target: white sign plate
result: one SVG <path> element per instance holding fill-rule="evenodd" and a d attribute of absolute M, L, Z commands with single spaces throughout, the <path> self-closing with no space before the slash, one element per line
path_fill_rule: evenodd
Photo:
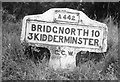
<path fill-rule="evenodd" d="M 26 34 L 26 41 L 30 43 L 40 43 L 53 45 L 70 46 L 74 47 L 87 48 L 85 49 L 90 48 L 97 49 L 101 48 L 103 44 L 102 45 L 103 37 L 103 32 L 102 27 L 96 27 L 88 26 L 72 25 L 61 24 L 51 23 L 37 21 L 33 20 L 34 21 L 31 20 L 27 21 Z"/>

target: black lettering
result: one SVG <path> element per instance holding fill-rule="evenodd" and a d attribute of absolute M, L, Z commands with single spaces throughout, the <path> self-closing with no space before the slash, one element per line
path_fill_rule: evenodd
<path fill-rule="evenodd" d="M 77 44 L 77 37 L 73 37 L 73 43 Z"/>
<path fill-rule="evenodd" d="M 62 50 L 61 53 L 62 55 L 66 55 L 64 50 Z"/>
<path fill-rule="evenodd" d="M 75 20 L 75 16 L 72 16 L 72 20 Z"/>
<path fill-rule="evenodd" d="M 66 15 L 64 15 L 63 18 L 66 19 Z"/>
<path fill-rule="evenodd" d="M 67 18 L 67 19 L 71 20 L 71 16 L 70 14 Z"/>
<path fill-rule="evenodd" d="M 29 33 L 29 36 L 27 37 L 30 41 L 33 37 L 33 33 Z"/>
<path fill-rule="evenodd" d="M 83 38 L 84 40 L 84 45 L 86 45 L 86 40 L 88 40 L 88 38 Z"/>
<path fill-rule="evenodd" d="M 46 32 L 50 33 L 49 32 L 51 31 L 51 27 L 49 26 L 46 27 Z"/>
<path fill-rule="evenodd" d="M 74 34 L 75 36 L 75 30 L 76 32 L 75 28 L 72 28 L 71 31 L 71 35 Z"/>
<path fill-rule="evenodd" d="M 37 26 L 37 31 L 42 32 L 41 28 L 43 27 L 40 25 Z"/>
<path fill-rule="evenodd" d="M 35 31 L 36 30 L 36 26 L 37 25 L 33 24 L 32 25 L 31 31 Z"/>
<path fill-rule="evenodd" d="M 96 39 L 94 41 L 94 46 L 99 46 L 99 43 L 98 45 L 99 41 L 100 40 Z"/>
<path fill-rule="evenodd" d="M 61 55 L 59 53 L 59 50 L 55 50 L 55 54 L 57 55 Z"/>
<path fill-rule="evenodd" d="M 34 33 L 34 40 L 38 40 L 39 41 L 38 37 L 39 33 Z"/>
<path fill-rule="evenodd" d="M 49 42 L 53 40 L 53 39 L 52 35 L 48 35 L 48 40 Z"/>
<path fill-rule="evenodd" d="M 88 36 L 89 32 L 89 30 L 84 29 L 83 34 L 83 36 Z"/>
<path fill-rule="evenodd" d="M 99 37 L 100 33 L 99 31 L 95 31 L 95 36 L 98 37 Z"/>
<path fill-rule="evenodd" d="M 43 34 L 40 34 L 40 42 L 42 39 Z"/>
<path fill-rule="evenodd" d="M 57 30 L 54 29 L 58 29 L 57 28 L 55 25 L 53 28 L 53 32 L 56 33 L 57 33 Z"/>
<path fill-rule="evenodd" d="M 70 37 L 69 38 L 69 43 L 73 43 L 72 40 L 74 38 Z"/>
<path fill-rule="evenodd" d="M 78 31 L 78 35 L 79 37 L 82 29 L 77 29 Z"/>
<path fill-rule="evenodd" d="M 92 37 L 94 37 L 94 30 L 92 30 Z"/>
<path fill-rule="evenodd" d="M 64 43 L 69 43 L 70 39 L 70 37 L 66 38 L 68 37 L 64 36 Z"/>
<path fill-rule="evenodd" d="M 46 28 L 44 24 L 43 26 L 43 32 L 45 32 L 45 28 Z"/>
<path fill-rule="evenodd" d="M 73 52 L 69 51 L 68 50 L 68 54 L 71 56 L 73 56 Z"/>
<path fill-rule="evenodd" d="M 43 38 L 42 41 L 46 41 L 47 39 L 47 35 L 45 34 L 43 34 Z"/>
<path fill-rule="evenodd" d="M 89 39 L 89 45 L 94 45 L 92 43 L 93 39 Z"/>
<path fill-rule="evenodd" d="M 58 19 L 61 19 L 61 15 L 59 13 Z"/>
<path fill-rule="evenodd" d="M 66 34 L 69 34 L 70 33 L 70 29 L 68 28 L 66 28 L 65 31 Z"/>
<path fill-rule="evenodd" d="M 64 27 L 62 28 L 63 27 L 59 27 L 59 34 L 63 34 L 64 32 Z"/>
<path fill-rule="evenodd" d="M 79 40 L 78 44 L 82 44 L 82 38 L 79 38 Z"/>
<path fill-rule="evenodd" d="M 56 35 L 54 35 L 54 40 L 52 41 L 57 42 L 59 41 L 56 41 L 56 37 L 59 37 Z"/>
<path fill-rule="evenodd" d="M 59 42 L 62 42 L 63 44 L 63 36 L 59 36 Z"/>

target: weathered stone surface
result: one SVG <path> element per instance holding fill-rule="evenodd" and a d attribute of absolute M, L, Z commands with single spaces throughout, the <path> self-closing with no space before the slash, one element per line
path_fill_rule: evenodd
<path fill-rule="evenodd" d="M 50 66 L 54 68 L 55 69 L 60 69 L 58 68 L 67 69 L 73 69 L 76 65 L 76 54 L 80 51 L 98 52 L 106 52 L 107 46 L 107 35 L 108 29 L 106 25 L 97 21 L 93 20 L 92 20 L 86 15 L 81 11 L 73 10 L 74 9 L 62 8 L 54 8 L 52 9 L 51 9 L 42 14 L 34 15 L 25 16 L 23 20 L 22 30 L 21 35 L 21 42 L 26 42 L 30 44 L 31 45 L 33 45 L 39 47 L 45 47 L 49 49 L 51 54 L 50 60 L 49 62 Z M 87 27 L 91 26 L 89 27 L 94 27 L 94 28 L 96 27 L 97 29 L 100 28 L 99 30 L 103 31 L 101 33 L 103 32 L 103 37 L 101 39 L 103 40 L 101 44 L 102 44 L 101 48 L 97 49 L 91 48 L 85 48 L 79 46 L 79 44 L 77 48 L 77 46 L 72 47 L 74 46 L 63 44 L 65 45 L 59 45 L 59 43 L 55 45 L 51 43 L 47 42 L 42 43 L 42 42 L 35 41 L 31 41 L 26 39 L 27 37 L 26 33 L 27 34 L 26 30 L 29 30 L 27 31 L 31 32 L 29 28 L 26 26 L 29 26 L 27 22 L 28 21 L 32 21 L 30 20 L 40 22 L 48 23 L 52 24 L 53 23 L 58 24 L 62 24 L 66 26 L 73 25 L 80 26 L 80 29 L 83 25 L 83 27 L 87 26 Z M 60 14 L 56 14 L 54 13 L 58 13 L 60 12 L 64 12 L 71 13 L 75 14 L 72 16 L 79 17 L 77 20 L 77 18 L 73 20 L 71 20 L 69 21 L 68 19 L 64 21 L 63 20 L 63 19 L 60 20 L 56 18 L 55 17 Z M 63 14 L 65 13 L 61 14 L 61 17 Z M 69 14 L 68 15 L 69 17 Z M 52 33 L 51 34 L 52 36 Z"/>

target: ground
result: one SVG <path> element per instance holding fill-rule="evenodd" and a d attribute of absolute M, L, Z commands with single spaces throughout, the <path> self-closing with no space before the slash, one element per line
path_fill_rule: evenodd
<path fill-rule="evenodd" d="M 106 22 L 107 17 L 103 22 L 107 24 L 109 30 L 108 37 L 108 50 L 100 60 L 96 62 L 93 60 L 89 60 L 80 64 L 80 65 L 73 70 L 72 71 L 68 70 L 54 70 L 53 68 L 49 67 L 48 63 L 45 63 L 43 60 L 43 64 L 39 62 L 37 66 L 30 58 L 29 58 L 24 54 L 25 48 L 24 44 L 21 44 L 20 41 L 21 28 L 22 26 L 21 21 L 20 21 L 16 23 L 9 21 L 4 22 L 2 27 L 3 33 L 2 40 L 3 45 L 2 50 L 3 50 L 2 61 L 2 79 L 5 80 L 52 80 L 73 80 L 71 79 L 80 80 L 117 80 L 120 76 L 118 72 L 115 69 L 117 66 L 118 53 L 117 55 L 118 47 L 118 30 L 117 25 L 114 25 L 111 18 L 109 22 Z"/>

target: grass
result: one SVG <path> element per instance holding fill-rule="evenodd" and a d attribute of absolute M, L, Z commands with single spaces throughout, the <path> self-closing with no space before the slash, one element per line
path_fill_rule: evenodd
<path fill-rule="evenodd" d="M 41 64 L 40 62 L 37 66 L 33 63 L 33 61 L 27 58 L 24 54 L 24 45 L 23 47 L 20 43 L 20 39 L 21 27 L 22 27 L 21 22 L 22 21 L 15 23 L 8 21 L 3 23 L 2 29 L 3 34 L 2 41 L 3 46 L 2 49 L 3 54 L 2 57 L 2 79 L 5 80 L 74 80 L 96 80 L 117 80 L 119 75 L 114 72 L 115 70 L 115 62 L 110 62 L 113 57 L 113 60 L 117 60 L 118 56 L 118 52 L 117 54 L 118 48 L 118 29 L 117 25 L 114 25 L 111 18 L 109 22 L 105 22 L 110 18 L 107 18 L 102 22 L 106 23 L 109 29 L 108 36 L 108 50 L 106 54 L 105 53 L 105 58 L 104 58 L 99 62 L 95 64 L 94 61 L 90 60 L 91 61 L 86 62 L 78 67 L 76 67 L 73 71 L 65 70 L 55 70 L 52 68 L 46 63 Z M 108 69 L 109 67 L 109 71 L 107 72 L 106 72 Z"/>

